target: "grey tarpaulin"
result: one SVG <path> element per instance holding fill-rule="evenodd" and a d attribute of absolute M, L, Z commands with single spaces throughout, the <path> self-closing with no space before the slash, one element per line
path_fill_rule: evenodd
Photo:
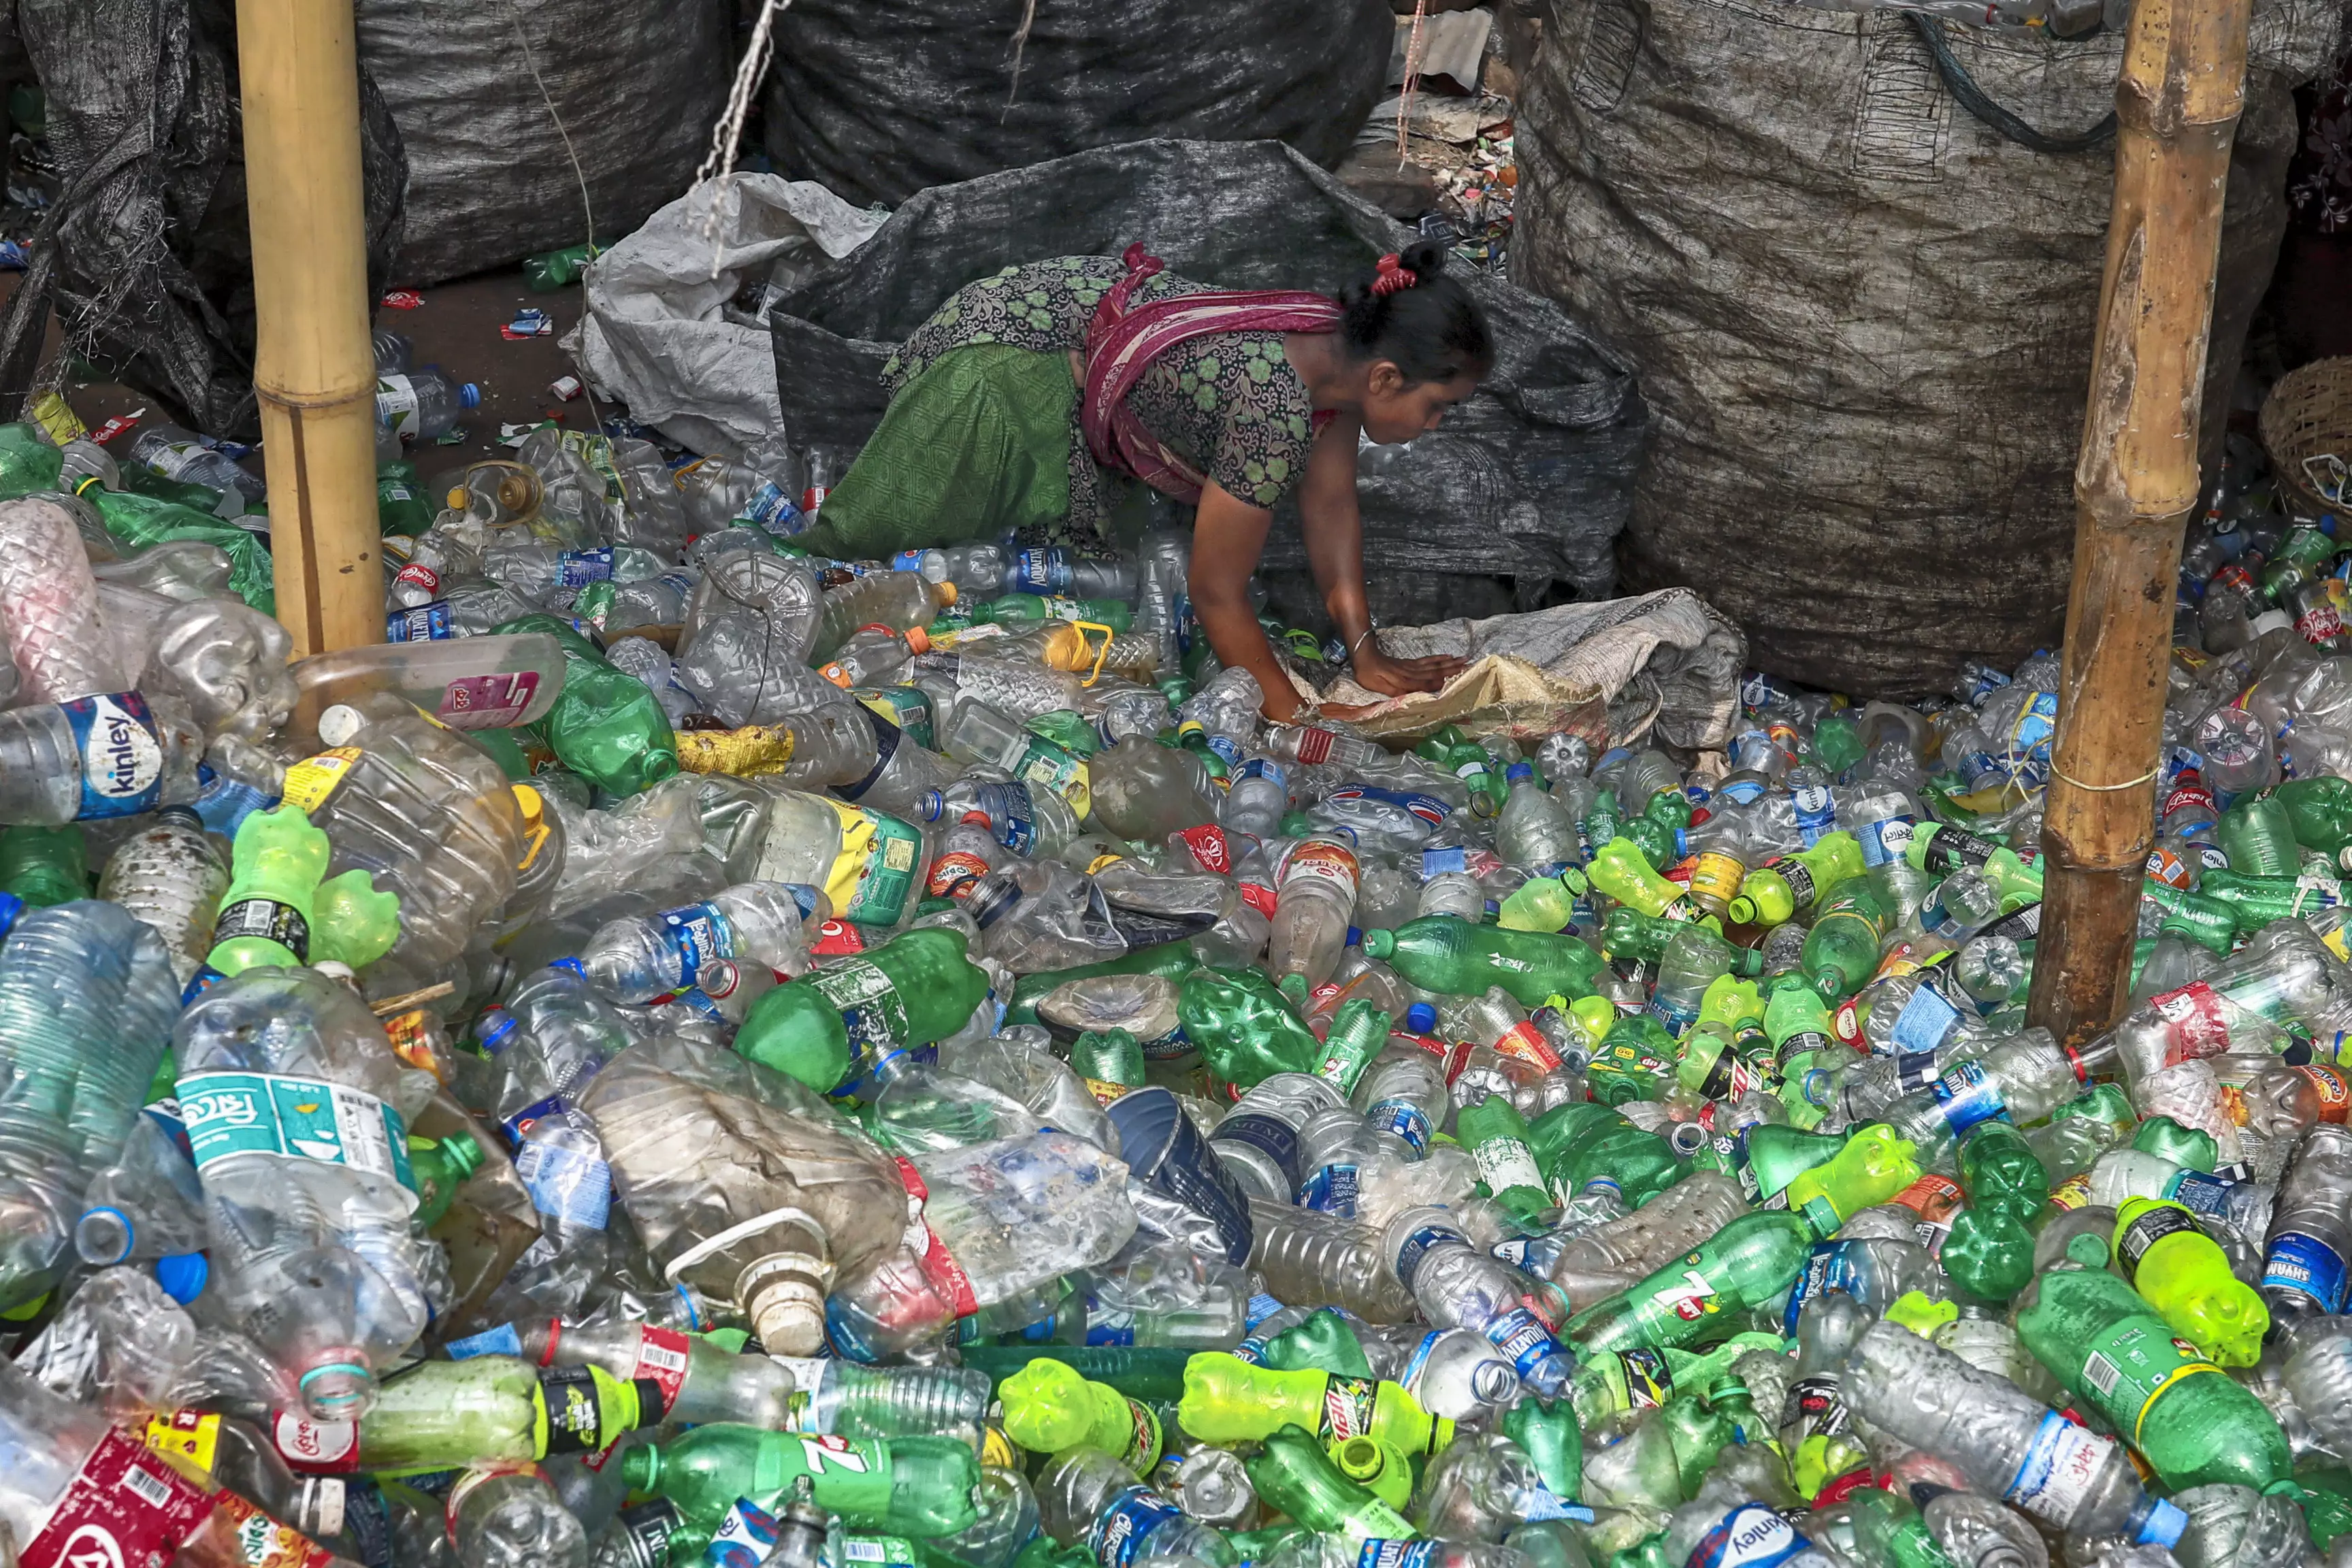
<path fill-rule="evenodd" d="M 1108 148 L 919 195 L 898 209 L 859 251 L 818 269 L 803 286 L 777 301 L 772 312 L 781 415 L 793 445 L 859 446 L 887 406 L 878 372 L 892 348 L 960 286 L 1009 265 L 1070 253 L 1116 254 L 1139 240 L 1182 276 L 1236 288 L 1336 288 L 1410 237 L 1295 151 L 1277 144 L 1159 141 Z M 1607 597 L 1612 580 L 1611 543 L 1622 525 L 1647 416 L 1622 361 L 1556 305 L 1465 268 L 1465 281 L 1484 305 L 1499 350 L 1496 373 L 1434 432 L 1404 447 L 1368 449 L 1360 474 L 1367 573 L 1376 616 L 1392 622 L 1436 618 L 1457 609 L 1445 590 L 1466 576 L 1517 578 L 1532 596 L 1552 580 L 1565 580 L 1584 597 Z M 1265 552 L 1269 569 L 1304 566 L 1294 508 L 1285 504 Z"/>
<path fill-rule="evenodd" d="M 1376 98 L 1391 47 L 1395 16 L 1383 0 L 795 0 L 775 20 L 775 53 L 766 102 L 767 148 L 781 174 L 817 181 L 856 202 L 900 203 L 925 187 L 948 184 L 1107 144 L 1168 136 L 1285 140 L 1327 167 L 1344 155 Z"/>
<path fill-rule="evenodd" d="M 422 285 L 509 263 L 533 253 L 581 243 L 589 237 L 575 156 L 600 238 L 625 233 L 688 187 L 707 149 L 729 85 L 730 7 L 722 0 L 603 0 L 592 7 L 560 0 L 359 0 L 357 14 L 362 64 L 380 81 L 408 150 L 407 233 L 397 267 L 397 281 Z"/>
<path fill-rule="evenodd" d="M 761 312 L 767 303 L 826 259 L 845 255 L 871 237 L 885 215 L 850 205 L 820 185 L 756 174 L 734 174 L 707 182 L 661 209 L 592 264 L 586 278 L 587 315 L 566 343 L 593 385 L 625 401 L 632 415 L 698 452 L 750 461 L 768 473 L 788 472 L 791 457 L 781 423 L 773 352 Z"/>
<path fill-rule="evenodd" d="M 19 396 L 31 385 L 50 311 L 58 317 L 68 352 L 167 404 L 188 423 L 207 433 L 252 439 L 258 430 L 251 382 L 254 320 L 233 7 L 223 0 L 18 0 L 14 8 L 23 47 L 45 93 L 47 136 L 65 184 L 33 249 L 32 265 L 0 325 L 0 416 L 14 417 Z M 382 286 L 400 239 L 404 169 L 399 136 L 367 72 L 361 72 L 363 196 L 372 285 Z"/>
<path fill-rule="evenodd" d="M 1889 10 L 1851 16 L 1769 0 L 1552 0 L 1517 129 L 1523 182 L 1511 264 L 1517 280 L 1560 299 L 1633 358 L 1660 421 L 1620 553 L 1629 587 L 1692 584 L 1746 628 L 1760 667 L 1804 681 L 1872 694 L 1936 689 L 1971 651 L 2010 659 L 2059 637 L 2071 565 L 2072 490 L 2112 190 L 2113 146 L 2068 156 L 2042 155 L 2005 140 L 1956 104 L 1908 17 Z M 2243 336 L 2283 230 L 2283 168 L 2294 132 L 2286 89 L 2324 60 L 2336 0 L 2257 0 L 2248 97 L 2230 193 L 2205 406 L 2215 440 Z M 1993 100 L 2048 134 L 2083 132 L 2112 109 L 2122 37 L 2110 33 L 2079 40 L 1952 27 L 1950 51 Z"/>

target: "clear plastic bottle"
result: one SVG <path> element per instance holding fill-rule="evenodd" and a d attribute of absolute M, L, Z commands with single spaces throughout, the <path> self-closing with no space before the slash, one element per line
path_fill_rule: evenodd
<path fill-rule="evenodd" d="M 1316 836 L 1298 841 L 1286 851 L 1278 870 L 1277 897 L 1265 968 L 1279 983 L 1297 975 L 1309 988 L 1328 980 L 1345 947 L 1354 909 L 1360 872 L 1355 850 L 1344 838 Z"/>
<path fill-rule="evenodd" d="M 1245 761 L 1229 786 L 1219 819 L 1225 831 L 1261 839 L 1273 837 L 1291 805 L 1286 774 L 1281 764 L 1266 758 L 1253 758 Z"/>
<path fill-rule="evenodd" d="M 1188 1516 L 1177 1503 L 1145 1485 L 1122 1462 L 1100 1449 L 1079 1447 L 1057 1457 L 1038 1478 L 1035 1486 L 1041 1528 L 1058 1543 L 1090 1546 L 1100 1561 L 1115 1561 L 1131 1551 L 1133 1558 L 1182 1556 L 1214 1564 L 1232 1562 L 1233 1553 L 1217 1531 Z"/>
<path fill-rule="evenodd" d="M 1533 767 L 1521 762 L 1506 771 L 1511 792 L 1496 820 L 1496 850 L 1508 862 L 1533 876 L 1557 876 L 1561 868 L 1580 859 L 1577 825 L 1561 801 L 1535 782 Z"/>
<path fill-rule="evenodd" d="M 2145 1493 L 2122 1446 L 2070 1422 L 2004 1379 L 1984 1373 L 1907 1330 L 1883 1321 L 1871 1327 L 1857 1342 L 1844 1374 L 1845 1401 L 1857 1415 L 1895 1437 L 1959 1465 L 1979 1487 L 2061 1531 L 2121 1533 L 2138 1541 L 2167 1547 L 2179 1539 L 2187 1521 L 2179 1508 Z"/>
<path fill-rule="evenodd" d="M 378 375 L 376 406 L 378 422 L 417 446 L 436 441 L 455 426 L 461 413 L 479 406 L 480 390 L 471 383 L 457 384 L 436 364 Z"/>
<path fill-rule="evenodd" d="M 1329 763 L 1344 767 L 1354 767 L 1381 759 L 1386 754 L 1379 745 L 1350 735 L 1318 726 L 1275 726 L 1266 730 L 1262 742 L 1265 753 L 1286 763 L 1317 764 Z"/>
<path fill-rule="evenodd" d="M 142 420 L 127 453 L 130 458 L 162 477 L 201 485 L 218 491 L 236 490 L 246 501 L 259 501 L 265 494 L 264 482 L 190 431 L 166 422 Z"/>
<path fill-rule="evenodd" d="M 1526 1304 L 1540 1297 L 1533 1280 L 1475 1247 L 1449 1212 L 1430 1206 L 1405 1210 L 1389 1221 L 1381 1239 L 1383 1258 L 1433 1325 L 1467 1329 L 1484 1336 L 1512 1365 L 1523 1383 L 1543 1397 L 1557 1397 L 1566 1391 L 1575 1360 L 1555 1337 L 1551 1326 Z"/>
<path fill-rule="evenodd" d="M 184 806 L 167 806 L 153 814 L 151 826 L 120 844 L 109 858 L 99 885 L 99 898 L 119 904 L 162 936 L 178 981 L 184 986 L 202 964 L 212 945 L 215 916 L 229 881 L 228 867 L 194 813 Z"/>
<path fill-rule="evenodd" d="M 112 642 L 102 631 L 97 587 L 71 507 L 82 504 L 61 497 L 35 495 L 0 503 L 0 629 L 5 629 L 7 649 L 22 677 L 19 700 L 60 703 L 125 689 L 139 679 L 140 671 L 117 669 Z"/>
<path fill-rule="evenodd" d="M 929 626 L 941 610 L 957 603 L 958 593 L 952 583 L 929 581 L 919 574 L 892 572 L 866 575 L 824 593 L 814 642 L 809 651 L 813 658 L 829 658 L 845 644 L 858 628 L 880 625 L 900 632 Z"/>
<path fill-rule="evenodd" d="M 1210 1137 L 1210 1146 L 1247 1193 L 1276 1202 L 1292 1202 L 1303 1180 L 1299 1146 L 1300 1130 L 1313 1113 L 1346 1105 L 1338 1089 L 1322 1079 L 1301 1073 L 1275 1073 L 1247 1090 Z"/>
<path fill-rule="evenodd" d="M 536 1464 L 478 1466 L 466 1470 L 451 1488 L 446 1503 L 449 1540 L 461 1568 L 585 1568 L 589 1557 L 586 1534 L 579 1521 L 567 1510 L 543 1470 Z"/>
<path fill-rule="evenodd" d="M 116 1161 L 170 1037 L 177 990 L 159 937 L 114 904 L 76 901 L 17 919 L 0 954 L 0 1062 L 5 1062 L 10 1086 L 0 1119 L 0 1300 L 16 1306 L 33 1301 L 54 1284 L 92 1176 Z"/>
<path fill-rule="evenodd" d="M 1077 709 L 1085 700 L 1086 686 L 1079 675 L 1034 663 L 973 653 L 932 652 L 915 659 L 916 668 L 925 674 L 943 677 L 953 684 L 958 697 L 956 723 L 960 723 L 965 710 L 976 704 L 992 708 L 1024 721 L 1047 712 Z"/>
<path fill-rule="evenodd" d="M 1359 1079 L 1350 1100 L 1363 1113 L 1370 1129 L 1407 1160 L 1418 1161 L 1428 1149 L 1433 1136 L 1444 1131 L 1453 1110 L 1441 1058 L 1414 1041 L 1400 1043 L 1391 1040 Z M 1436 1024 L 1433 1010 L 1425 1026 L 1414 1032 L 1424 1034 Z"/>
<path fill-rule="evenodd" d="M 869 931 L 896 931 L 910 924 L 919 905 L 929 851 L 918 828 L 886 812 L 799 790 L 777 790 L 766 808 L 767 830 L 755 871 L 756 880 L 815 888 L 825 893 L 832 916 L 856 921 Z"/>
<path fill-rule="evenodd" d="M 92 1176 L 73 1235 L 76 1250 L 84 1261 L 98 1266 L 198 1253 L 208 1245 L 201 1189 L 193 1165 L 175 1140 L 183 1135 L 166 1106 L 136 1117 L 113 1162 Z"/>
<path fill-rule="evenodd" d="M 1413 1300 L 1381 1258 L 1381 1233 L 1350 1220 L 1254 1196 L 1249 1201 L 1254 1239 L 1248 1264 L 1265 1279 L 1267 1290 L 1278 1300 L 1299 1307 L 1336 1306 L 1373 1322 L 1398 1323 L 1409 1321 L 1416 1311 Z"/>
<path fill-rule="evenodd" d="M 2273 1201 L 2260 1289 L 2279 1334 L 2292 1339 L 2298 1325 L 2311 1319 L 2331 1317 L 2343 1310 L 2347 1296 L 2347 1263 L 2352 1263 L 2352 1130 L 2325 1123 L 2310 1130 L 2292 1153 Z"/>
<path fill-rule="evenodd" d="M 793 1426 L 799 1429 L 857 1439 L 885 1438 L 901 1435 L 950 1435 L 977 1441 L 993 1394 L 986 1373 L 959 1367 L 866 1367 L 834 1357 L 820 1360 L 780 1359 L 793 1385 Z"/>
<path fill-rule="evenodd" d="M 810 967 L 803 917 L 813 910 L 822 893 L 781 883 L 750 882 L 732 886 L 706 901 L 646 916 L 610 922 L 597 931 L 582 951 L 581 961 L 589 976 L 618 1002 L 638 1003 L 697 984 L 705 966 L 716 960 L 740 959 L 793 975 Z"/>
<path fill-rule="evenodd" d="M 1702 1171 L 1691 1174 L 1629 1215 L 1572 1240 L 1551 1264 L 1548 1276 L 1579 1308 L 1588 1307 L 1639 1282 L 1676 1255 L 1694 1250 L 1748 1207 L 1738 1184 L 1717 1173 Z"/>
<path fill-rule="evenodd" d="M 314 970 L 255 968 L 203 994 L 182 1016 L 174 1037 L 180 1106 L 207 1203 L 217 1311 L 238 1322 L 269 1358 L 301 1405 L 319 1419 L 351 1419 L 372 1402 L 377 1371 L 390 1367 L 425 1330 L 442 1260 L 439 1249 L 413 1235 L 409 1218 L 418 1204 L 401 1103 L 415 1104 L 415 1085 L 363 1002 L 347 986 Z"/>

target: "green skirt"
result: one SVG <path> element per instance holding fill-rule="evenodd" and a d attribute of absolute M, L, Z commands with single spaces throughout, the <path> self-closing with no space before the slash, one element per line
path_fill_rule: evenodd
<path fill-rule="evenodd" d="M 899 550 L 939 547 L 1018 531 L 1059 533 L 1068 526 L 1072 502 L 1070 471 L 1078 393 L 1065 355 L 994 344 L 971 344 L 947 353 L 896 393 L 877 429 L 823 505 L 819 524 L 793 542 L 814 553 L 845 559 L 886 558 Z"/>

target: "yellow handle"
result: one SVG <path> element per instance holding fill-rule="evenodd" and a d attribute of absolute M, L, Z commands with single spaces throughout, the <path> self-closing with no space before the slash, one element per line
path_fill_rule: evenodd
<path fill-rule="evenodd" d="M 1076 628 L 1080 634 L 1081 647 L 1080 665 L 1085 663 L 1086 633 L 1096 630 L 1102 634 L 1103 640 L 1100 648 L 1095 653 L 1092 668 L 1081 684 L 1091 688 L 1099 679 L 1115 633 L 1108 625 L 1086 621 L 1074 621 L 1067 624 Z"/>

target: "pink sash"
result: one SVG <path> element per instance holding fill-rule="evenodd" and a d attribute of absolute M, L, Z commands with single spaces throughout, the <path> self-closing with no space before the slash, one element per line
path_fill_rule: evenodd
<path fill-rule="evenodd" d="M 1121 256 L 1128 273 L 1099 302 L 1087 329 L 1080 423 L 1090 450 L 1098 462 L 1129 473 L 1181 501 L 1197 504 L 1206 480 L 1192 465 L 1153 436 L 1126 405 L 1125 396 L 1160 354 L 1190 339 L 1211 332 L 1257 331 L 1328 332 L 1338 328 L 1341 308 L 1328 296 L 1304 291 L 1211 291 L 1129 307 L 1129 299 L 1144 281 L 1164 270 L 1164 263 L 1135 243 Z M 1329 415 L 1318 413 L 1315 426 L 1319 429 Z"/>

